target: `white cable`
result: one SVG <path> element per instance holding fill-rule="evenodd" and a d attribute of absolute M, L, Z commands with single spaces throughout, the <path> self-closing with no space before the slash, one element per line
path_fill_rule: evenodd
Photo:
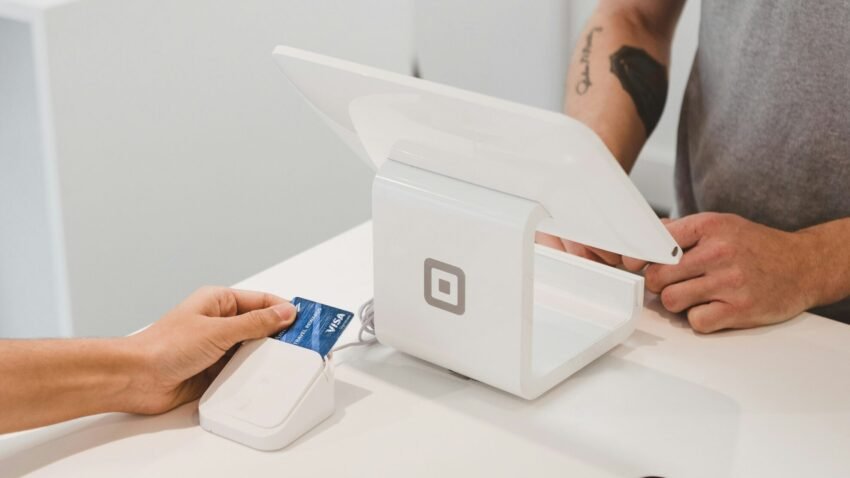
<path fill-rule="evenodd" d="M 374 314 L 373 303 L 374 299 L 370 299 L 362 304 L 358 310 L 358 314 L 361 325 L 358 335 L 358 341 L 342 345 L 334 348 L 331 352 L 335 352 L 350 347 L 373 344 L 377 342 L 375 335 L 374 322 Z M 364 333 L 372 334 L 372 338 L 368 339 L 363 338 Z"/>

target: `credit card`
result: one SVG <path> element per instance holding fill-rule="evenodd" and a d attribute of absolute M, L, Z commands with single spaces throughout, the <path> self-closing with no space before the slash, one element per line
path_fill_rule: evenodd
<path fill-rule="evenodd" d="M 297 314 L 293 324 L 287 329 L 278 334 L 275 338 L 284 342 L 314 350 L 324 357 L 328 354 L 353 317 L 352 313 L 341 309 L 302 298 L 296 297 L 290 302 L 295 306 Z"/>

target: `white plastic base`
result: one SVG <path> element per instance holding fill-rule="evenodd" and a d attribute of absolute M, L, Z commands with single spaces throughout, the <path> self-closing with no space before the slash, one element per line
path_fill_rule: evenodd
<path fill-rule="evenodd" d="M 633 274 L 534 244 L 535 230 L 548 215 L 538 203 L 461 181 L 390 160 L 383 164 L 373 186 L 373 214 L 375 294 L 375 331 L 380 342 L 526 399 L 539 396 L 625 339 L 633 331 L 643 300 L 643 278 Z"/>
<path fill-rule="evenodd" d="M 324 360 L 315 351 L 268 338 L 243 343 L 200 400 L 199 409 L 201 427 L 210 432 L 260 450 L 276 450 L 286 446 L 333 414 L 334 410 L 334 376 L 331 356 Z"/>
<path fill-rule="evenodd" d="M 599 137 L 590 128 L 573 118 L 289 47 L 277 47 L 274 54 L 286 74 L 341 138 L 378 170 L 373 189 L 375 332 L 380 342 L 525 398 L 535 398 L 623 340 L 633 329 L 642 302 L 643 278 L 571 256 L 534 249 L 535 229 L 632 257 L 664 264 L 678 264 L 681 250 Z"/>

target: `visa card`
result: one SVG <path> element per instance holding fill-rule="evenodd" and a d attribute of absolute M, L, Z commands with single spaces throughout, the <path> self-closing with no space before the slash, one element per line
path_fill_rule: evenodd
<path fill-rule="evenodd" d="M 314 350 L 324 357 L 329 353 L 338 339 L 353 317 L 352 313 L 347 311 L 299 297 L 295 297 L 291 302 L 295 306 L 297 314 L 293 324 L 287 329 L 278 334 L 275 338 L 284 342 Z"/>

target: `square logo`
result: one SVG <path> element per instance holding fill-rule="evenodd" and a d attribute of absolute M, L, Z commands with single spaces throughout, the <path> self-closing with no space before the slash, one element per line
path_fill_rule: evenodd
<path fill-rule="evenodd" d="M 429 258 L 424 261 L 424 296 L 427 303 L 432 306 L 457 315 L 462 315 L 465 311 L 465 274 L 463 270 L 457 267 L 434 259 Z"/>

